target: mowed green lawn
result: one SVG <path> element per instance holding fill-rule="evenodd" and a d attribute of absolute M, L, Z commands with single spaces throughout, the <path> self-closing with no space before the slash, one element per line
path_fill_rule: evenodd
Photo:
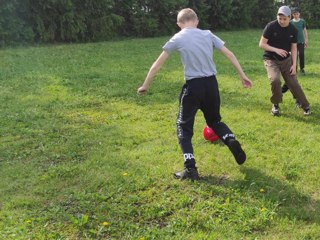
<path fill-rule="evenodd" d="M 319 185 L 320 167 L 320 106 L 319 102 L 320 76 L 320 30 L 309 30 L 310 46 L 306 51 L 306 76 L 299 76 L 299 80 L 311 104 L 313 114 L 305 118 L 301 109 L 296 108 L 291 94 L 287 92 L 281 105 L 282 115 L 278 117 L 271 117 L 270 88 L 262 60 L 262 50 L 257 47 L 262 30 L 216 32 L 236 55 L 254 85 L 252 89 L 243 89 L 234 68 L 219 52 L 215 53 L 222 104 L 221 111 L 223 119 L 231 128 L 247 153 L 247 161 L 242 167 L 238 166 L 228 148 L 220 142 L 210 143 L 203 139 L 202 133 L 205 123 L 201 113 L 197 114 L 193 141 L 198 167 L 202 180 L 197 182 L 175 180 L 171 173 L 183 169 L 183 162 L 175 132 L 175 123 L 178 110 L 178 98 L 183 81 L 183 71 L 178 54 L 173 54 L 155 79 L 147 96 L 138 96 L 135 91 L 141 85 L 150 66 L 160 53 L 168 37 L 85 44 L 55 45 L 1 49 L 0 56 L 0 239 L 240 239 L 320 239 L 320 189 Z"/>

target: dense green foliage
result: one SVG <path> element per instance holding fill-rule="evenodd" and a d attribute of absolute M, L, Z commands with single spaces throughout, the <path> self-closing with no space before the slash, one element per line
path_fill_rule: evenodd
<path fill-rule="evenodd" d="M 320 27 L 319 14 L 320 7 L 316 0 L 296 1 L 285 1 L 263 0 L 166 0 L 162 1 L 156 0 L 122 0 L 118 1 L 112 0 L 1 0 L 0 5 L 0 46 L 21 43 L 79 42 L 99 41 L 122 37 L 147 37 L 168 35 L 177 31 L 176 23 L 176 15 L 178 10 L 185 7 L 191 7 L 198 13 L 200 20 L 200 27 L 216 30 L 223 29 L 241 29 L 250 27 L 261 28 L 269 21 L 275 18 L 276 9 L 281 4 L 287 4 L 293 6 L 300 6 L 310 27 L 316 28 Z"/>
<path fill-rule="evenodd" d="M 34 40 L 34 32 L 32 28 L 32 23 L 30 20 L 30 12 L 28 8 L 28 4 L 24 1 L 14 0 L 4 0 L 0 2 L 0 46 L 16 43 L 33 42 Z"/>
<path fill-rule="evenodd" d="M 210 143 L 203 139 L 202 132 L 205 122 L 201 113 L 197 113 L 193 140 L 199 173 L 202 178 L 199 182 L 181 181 L 173 179 L 172 173 L 183 168 L 183 161 L 175 132 L 175 124 L 178 107 L 178 98 L 183 82 L 182 66 L 178 54 L 173 54 L 164 65 L 152 84 L 147 96 L 138 96 L 136 92 L 152 63 L 158 56 L 167 37 L 80 44 L 62 44 L 37 47 L 21 47 L 0 49 L 0 177 L 0 239 L 8 240 L 41 239 L 51 240 L 100 239 L 142 240 L 159 239 L 182 240 L 188 239 L 205 240 L 253 239 L 266 240 L 316 240 L 320 239 L 320 195 L 319 184 L 320 128 L 319 79 L 320 31 L 310 30 L 309 47 L 306 51 L 306 76 L 299 76 L 299 80 L 311 104 L 312 115 L 305 117 L 301 109 L 296 108 L 291 94 L 286 92 L 281 108 L 283 114 L 279 117 L 271 117 L 270 86 L 261 58 L 262 50 L 257 47 L 262 30 L 216 32 L 226 42 L 226 46 L 235 53 L 248 76 L 253 82 L 253 89 L 243 89 L 235 70 L 222 54 L 215 52 L 221 100 L 221 110 L 223 121 L 229 125 L 246 152 L 248 159 L 244 165 L 238 166 L 228 148 L 220 142 Z"/>

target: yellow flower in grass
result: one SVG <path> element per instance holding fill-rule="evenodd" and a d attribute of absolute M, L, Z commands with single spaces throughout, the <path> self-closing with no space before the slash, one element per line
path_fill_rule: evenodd
<path fill-rule="evenodd" d="M 129 173 L 125 172 L 124 171 L 123 176 L 128 176 L 128 174 Z"/>
<path fill-rule="evenodd" d="M 263 193 L 266 191 L 262 188 L 260 188 L 260 192 Z"/>
<path fill-rule="evenodd" d="M 109 224 L 109 222 L 106 222 L 106 221 L 101 224 L 104 226 L 108 226 Z"/>
<path fill-rule="evenodd" d="M 268 210 L 264 207 L 262 207 L 260 211 L 262 212 L 266 212 L 264 211 Z"/>

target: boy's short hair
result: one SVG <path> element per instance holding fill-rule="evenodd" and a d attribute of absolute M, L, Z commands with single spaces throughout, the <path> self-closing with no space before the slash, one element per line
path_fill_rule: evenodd
<path fill-rule="evenodd" d="M 293 7 L 291 10 L 292 13 L 300 13 L 300 9 L 297 7 Z"/>
<path fill-rule="evenodd" d="M 193 21 L 198 20 L 197 14 L 190 8 L 187 8 L 180 10 L 177 17 L 177 22 L 184 23 L 189 21 Z"/>

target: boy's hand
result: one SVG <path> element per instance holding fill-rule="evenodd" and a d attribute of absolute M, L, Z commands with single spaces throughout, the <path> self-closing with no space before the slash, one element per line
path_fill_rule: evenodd
<path fill-rule="evenodd" d="M 137 93 L 140 95 L 144 95 L 147 91 L 148 89 L 146 87 L 142 86 L 138 88 Z"/>
<path fill-rule="evenodd" d="M 296 66 L 294 66 L 292 65 L 290 69 L 290 75 L 296 75 Z"/>
<path fill-rule="evenodd" d="M 252 86 L 252 82 L 246 77 L 242 77 L 244 78 L 241 78 L 242 85 L 246 88 L 251 88 Z"/>
<path fill-rule="evenodd" d="M 287 57 L 289 53 L 285 50 L 277 48 L 276 50 L 275 48 L 275 53 L 281 56 L 282 57 Z"/>

